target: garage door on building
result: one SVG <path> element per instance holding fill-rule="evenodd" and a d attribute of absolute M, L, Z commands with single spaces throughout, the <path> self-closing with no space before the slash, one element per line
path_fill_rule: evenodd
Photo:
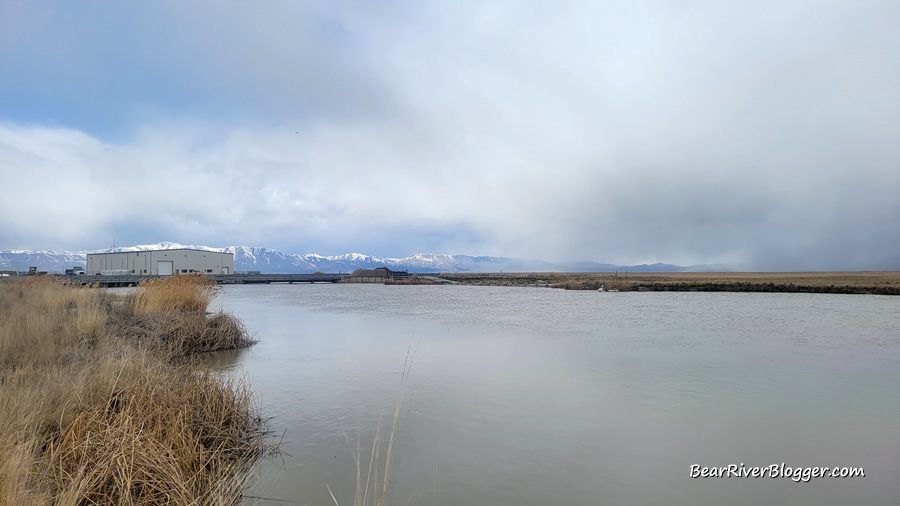
<path fill-rule="evenodd" d="M 162 276 L 173 275 L 173 261 L 169 260 L 170 261 L 158 261 L 157 273 Z"/>

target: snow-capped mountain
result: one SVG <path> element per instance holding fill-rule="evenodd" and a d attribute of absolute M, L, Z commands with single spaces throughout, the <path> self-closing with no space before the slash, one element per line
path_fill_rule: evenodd
<path fill-rule="evenodd" d="M 627 269 L 632 272 L 669 272 L 691 270 L 715 270 L 701 266 L 684 267 L 661 263 L 649 265 L 622 266 L 592 262 L 553 263 L 537 260 L 526 260 L 501 257 L 437 254 L 418 254 L 401 258 L 378 257 L 357 253 L 350 253 L 334 256 L 324 256 L 317 254 L 293 254 L 262 247 L 232 246 L 221 248 L 165 242 L 155 244 L 77 252 L 55 251 L 0 250 L 0 270 L 15 271 L 25 271 L 31 266 L 37 266 L 39 271 L 62 272 L 75 266 L 85 266 L 87 253 L 138 251 L 186 248 L 233 253 L 236 272 L 257 271 L 264 273 L 349 273 L 358 268 L 371 269 L 384 266 L 394 270 L 407 270 L 411 272 L 529 272 L 608 272 Z"/>
<path fill-rule="evenodd" d="M 108 249 L 89 251 L 84 253 L 93 253 L 124 252 L 147 251 L 155 250 L 178 249 L 190 249 L 217 252 L 221 252 L 225 251 L 225 248 L 216 248 L 199 245 L 185 245 L 168 241 L 164 241 L 159 243 L 147 245 L 140 245 L 128 247 L 117 247 Z"/>
<path fill-rule="evenodd" d="M 466 271 L 487 272 L 492 261 L 502 261 L 509 260 L 495 257 L 475 257 L 460 255 L 434 254 L 419 254 L 402 258 L 372 256 L 359 253 L 350 253 L 333 256 L 325 256 L 313 253 L 300 255 L 287 253 L 266 248 L 258 248 L 243 246 L 231 246 L 223 250 L 235 254 L 235 270 L 240 271 L 251 271 L 289 273 L 303 273 L 320 272 L 337 273 L 342 272 L 347 273 L 359 268 L 369 269 L 386 266 L 394 270 L 408 270 L 412 272 L 462 272 Z"/>
<path fill-rule="evenodd" d="M 84 267 L 86 262 L 84 253 L 77 252 L 55 251 L 0 250 L 0 271 L 27 271 L 30 266 L 37 266 L 40 271 L 55 272 L 62 272 L 75 266 Z"/>

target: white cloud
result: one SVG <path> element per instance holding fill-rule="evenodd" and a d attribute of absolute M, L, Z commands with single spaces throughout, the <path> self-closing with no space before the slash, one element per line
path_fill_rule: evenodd
<path fill-rule="evenodd" d="M 113 234 L 218 244 L 248 243 L 330 254 L 350 250 L 399 255 L 427 251 L 627 262 L 650 258 L 671 262 L 740 262 L 751 268 L 898 268 L 900 172 L 897 168 L 900 71 L 891 49 L 900 45 L 895 3 L 832 1 L 783 4 L 572 2 L 525 9 L 520 3 L 404 5 L 331 4 L 326 9 L 275 3 L 250 9 L 160 3 L 142 9 L 142 23 L 105 12 L 131 30 L 122 43 L 144 60 L 128 63 L 149 81 L 133 90 L 116 88 L 115 59 L 97 52 L 98 39 L 64 30 L 59 37 L 81 41 L 72 55 L 91 54 L 99 90 L 110 89 L 111 108 L 142 111 L 119 121 L 133 133 L 120 138 L 91 127 L 32 126 L 12 116 L 0 130 L 3 180 L 17 180 L 18 191 L 0 205 L 0 238 L 6 247 L 95 247 Z M 170 19 L 168 36 L 151 38 L 151 25 Z M 77 82 L 87 79 L 75 66 L 58 71 Z"/>

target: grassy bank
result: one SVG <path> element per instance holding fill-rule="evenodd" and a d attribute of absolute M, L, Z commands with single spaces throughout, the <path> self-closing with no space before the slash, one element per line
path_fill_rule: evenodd
<path fill-rule="evenodd" d="M 448 283 L 435 278 L 432 276 L 419 276 L 418 274 L 414 274 L 405 278 L 386 278 L 384 282 L 385 285 L 440 285 Z"/>
<path fill-rule="evenodd" d="M 493 274 L 460 274 L 442 275 L 443 278 L 466 284 L 505 286 L 545 286 L 575 290 L 596 290 L 601 287 L 623 291 L 719 291 L 744 292 L 834 293 L 900 295 L 900 272 L 814 272 L 792 273 L 628 273 L 616 273 L 513 273 Z"/>
<path fill-rule="evenodd" d="M 215 288 L 200 277 L 186 276 L 151 282 L 129 296 L 114 296 L 106 290 L 69 286 L 45 276 L 0 282 L 0 439 L 0 504 L 230 504 L 240 497 L 249 468 L 264 450 L 262 427 L 248 388 L 190 365 L 191 353 L 253 344 L 241 323 L 227 314 L 206 315 L 206 309 Z"/>

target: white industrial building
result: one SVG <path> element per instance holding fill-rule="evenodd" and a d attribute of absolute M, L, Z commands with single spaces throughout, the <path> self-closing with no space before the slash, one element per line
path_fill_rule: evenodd
<path fill-rule="evenodd" d="M 229 253 L 192 249 L 168 249 L 164 250 L 136 251 L 87 254 L 87 275 L 158 275 L 163 276 L 198 272 L 204 274 L 234 274 L 234 255 Z"/>

